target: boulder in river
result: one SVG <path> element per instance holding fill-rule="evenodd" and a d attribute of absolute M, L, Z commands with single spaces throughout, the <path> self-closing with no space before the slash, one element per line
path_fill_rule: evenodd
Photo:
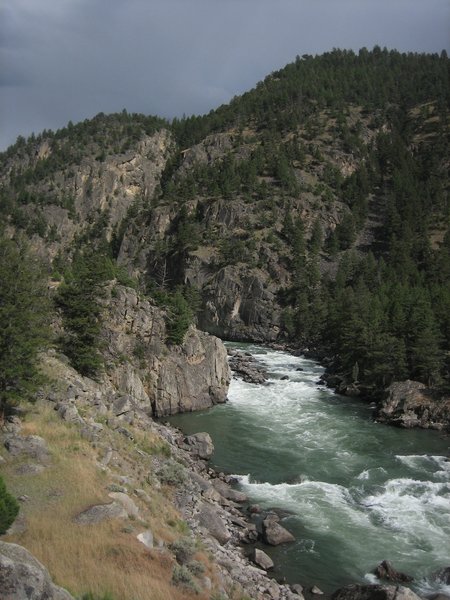
<path fill-rule="evenodd" d="M 386 559 L 378 565 L 374 571 L 374 574 L 378 577 L 376 578 L 402 583 L 407 583 L 413 581 L 413 577 L 398 571 L 394 569 L 390 563 Z"/>
<path fill-rule="evenodd" d="M 332 594 L 331 600 L 420 600 L 420 597 L 407 587 L 391 585 L 365 585 L 353 584 L 341 588 Z"/>
<path fill-rule="evenodd" d="M 450 566 L 438 570 L 433 573 L 431 577 L 433 581 L 436 581 L 445 585 L 450 585 Z"/>
<path fill-rule="evenodd" d="M 232 488 L 226 483 L 219 479 L 215 479 L 213 483 L 214 488 L 225 498 L 234 502 L 245 502 L 248 500 L 248 496 L 243 492 L 241 492 Z"/>
<path fill-rule="evenodd" d="M 296 541 L 295 540 L 294 536 L 286 529 L 273 519 L 267 518 L 262 522 L 263 532 L 263 539 L 267 544 L 274 545 L 279 545 L 285 543 L 292 542 Z"/>

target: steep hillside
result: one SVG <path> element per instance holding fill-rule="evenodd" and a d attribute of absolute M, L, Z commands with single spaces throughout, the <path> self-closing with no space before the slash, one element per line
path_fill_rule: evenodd
<path fill-rule="evenodd" d="M 141 290 L 163 304 L 172 301 L 174 293 L 182 294 L 201 329 L 234 340 L 289 341 L 334 358 L 329 366 L 345 389 L 354 384 L 366 394 L 376 394 L 393 380 L 408 376 L 440 386 L 446 379 L 445 351 L 450 341 L 448 263 L 449 252 L 448 155 L 448 56 L 405 54 L 376 48 L 355 53 L 337 50 L 318 57 L 304 56 L 263 80 L 256 88 L 204 117 L 193 117 L 171 123 L 138 115 L 99 115 L 94 120 L 21 141 L 2 155 L 2 210 L 11 231 L 24 228 L 35 248 L 50 260 L 58 277 L 75 254 L 88 246 L 118 261 L 139 284 Z"/>

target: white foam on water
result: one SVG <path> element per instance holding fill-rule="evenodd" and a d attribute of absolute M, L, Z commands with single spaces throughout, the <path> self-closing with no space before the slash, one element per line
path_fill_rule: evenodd
<path fill-rule="evenodd" d="M 249 475 L 237 476 L 244 491 L 248 493 L 254 501 L 259 503 L 266 508 L 276 507 L 288 510 L 301 519 L 303 525 L 312 530 L 323 531 L 329 531 L 336 528 L 336 516 L 340 515 L 339 521 L 342 526 L 360 527 L 372 529 L 372 525 L 368 517 L 354 500 L 348 489 L 341 485 L 304 479 L 297 483 L 285 483 L 273 484 L 266 482 L 254 482 Z"/>
<path fill-rule="evenodd" d="M 362 500 L 362 504 L 388 529 L 396 531 L 396 535 L 400 537 L 418 551 L 423 550 L 447 561 L 450 548 L 450 484 L 416 480 L 415 479 L 393 479 L 387 482 L 380 493 L 369 496 Z"/>
<path fill-rule="evenodd" d="M 423 597 L 426 597 L 436 593 L 444 594 L 450 596 L 450 585 L 445 583 L 438 579 L 424 578 L 416 582 L 415 587 L 419 595 Z"/>
<path fill-rule="evenodd" d="M 376 576 L 375 574 L 371 573 L 366 573 L 364 576 L 364 578 L 368 583 L 372 585 L 375 584 L 379 584 L 380 582 L 380 581 Z"/>
<path fill-rule="evenodd" d="M 376 468 L 371 468 L 363 470 L 356 478 L 356 479 L 366 481 L 371 479 L 373 473 L 374 474 L 387 474 L 387 470 L 382 467 L 374 467 Z"/>
<path fill-rule="evenodd" d="M 324 370 L 311 361 L 276 351 L 263 351 L 250 347 L 256 359 L 268 368 L 270 385 L 258 386 L 233 379 L 229 394 L 229 406 L 250 422 L 250 427 L 262 437 L 251 449 L 274 448 L 285 463 L 290 483 L 272 483 L 254 480 L 250 475 L 239 476 L 240 484 L 252 500 L 265 508 L 283 508 L 291 512 L 305 535 L 291 547 L 296 548 L 305 541 L 311 541 L 312 546 L 305 544 L 301 552 L 318 552 L 325 540 L 337 549 L 342 547 L 354 555 L 360 569 L 359 577 L 371 569 L 375 554 L 381 560 L 390 557 L 407 573 L 409 564 L 418 577 L 428 575 L 431 570 L 427 565 L 447 565 L 450 554 L 450 460 L 443 455 L 406 454 L 409 449 L 423 449 L 424 445 L 391 445 L 405 454 L 389 454 L 390 436 L 380 435 L 353 410 L 351 400 L 335 398 L 330 390 L 317 385 Z M 303 470 L 311 476 L 311 480 L 291 480 L 289 455 L 301 474 Z M 366 573 L 365 580 L 372 582 L 378 581 L 372 573 Z M 264 470 L 259 469 L 259 477 L 265 479 Z M 316 548 L 313 541 L 315 531 L 318 535 Z M 277 477 L 276 468 L 269 477 Z M 432 585 L 424 579 L 423 586 Z M 437 453 L 446 451 L 438 446 Z M 280 380 L 286 374 L 290 379 Z"/>

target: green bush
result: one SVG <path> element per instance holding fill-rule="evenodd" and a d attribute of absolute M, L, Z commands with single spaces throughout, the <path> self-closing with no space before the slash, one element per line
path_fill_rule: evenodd
<path fill-rule="evenodd" d="M 176 558 L 178 563 L 185 564 L 189 562 L 196 550 L 196 545 L 195 540 L 191 537 L 186 537 L 188 536 L 176 540 L 169 545 L 169 549 L 172 551 Z"/>
<path fill-rule="evenodd" d="M 14 497 L 7 491 L 5 484 L 1 476 L 0 477 L 0 534 L 4 534 L 8 529 L 15 519 L 19 511 L 19 507 L 18 503 Z"/>
<path fill-rule="evenodd" d="M 186 565 L 188 569 L 193 575 L 198 577 L 199 576 L 205 573 L 205 565 L 199 561 L 195 560 L 193 560 L 186 564 Z"/>
<path fill-rule="evenodd" d="M 157 475 L 159 479 L 162 483 L 175 486 L 180 485 L 186 480 L 186 474 L 185 470 L 182 465 L 175 461 L 169 460 L 158 470 Z"/>
<path fill-rule="evenodd" d="M 172 584 L 177 585 L 184 586 L 190 589 L 196 593 L 199 593 L 199 589 L 197 584 L 195 582 L 191 573 L 187 567 L 178 565 L 175 565 L 173 569 L 172 576 Z"/>

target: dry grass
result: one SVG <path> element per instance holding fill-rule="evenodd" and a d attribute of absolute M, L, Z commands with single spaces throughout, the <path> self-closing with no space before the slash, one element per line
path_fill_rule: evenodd
<path fill-rule="evenodd" d="M 22 505 L 28 529 L 23 533 L 5 537 L 5 541 L 13 541 L 26 547 L 48 568 L 55 581 L 76 595 L 90 592 L 100 595 L 109 592 L 115 600 L 179 600 L 191 598 L 203 599 L 209 596 L 203 594 L 197 595 L 188 589 L 175 587 L 170 583 L 174 561 L 169 553 L 156 550 L 148 550 L 135 538 L 144 528 L 138 522 L 118 520 L 92 525 L 77 525 L 72 518 L 90 505 L 109 502 L 106 487 L 111 480 L 96 464 L 96 450 L 80 437 L 77 429 L 62 422 L 50 408 L 37 411 L 24 426 L 22 433 L 38 435 L 46 438 L 52 457 L 50 466 L 41 474 L 24 476 L 14 473 L 19 461 L 5 465 L 4 473 L 9 489 L 18 496 L 26 493 L 30 500 Z M 179 517 L 164 497 L 153 493 L 154 506 L 146 512 L 142 507 L 142 515 L 157 536 L 170 541 L 180 534 L 166 523 L 176 522 Z"/>

